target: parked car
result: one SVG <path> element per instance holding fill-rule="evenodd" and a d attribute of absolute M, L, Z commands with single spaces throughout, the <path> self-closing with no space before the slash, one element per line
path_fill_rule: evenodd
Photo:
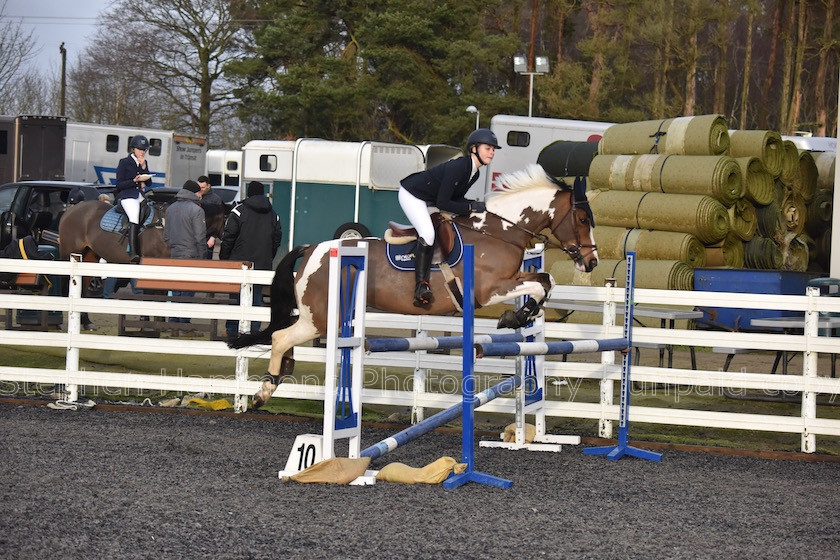
<path fill-rule="evenodd" d="M 4 247 L 12 241 L 35 233 L 39 230 L 48 230 L 57 232 L 60 219 L 71 203 L 70 196 L 71 192 L 78 188 L 86 200 L 97 199 L 101 193 L 109 194 L 113 187 L 84 182 L 52 181 L 22 181 L 0 185 L 0 247 Z"/>
<path fill-rule="evenodd" d="M 240 201 L 240 188 L 237 186 L 212 186 L 211 191 L 219 195 L 226 207 L 226 213 L 230 212 Z"/>

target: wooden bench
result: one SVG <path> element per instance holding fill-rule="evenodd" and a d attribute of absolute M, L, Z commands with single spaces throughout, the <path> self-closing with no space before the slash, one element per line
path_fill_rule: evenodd
<path fill-rule="evenodd" d="M 218 304 L 225 305 L 236 304 L 236 301 L 229 298 L 217 298 L 216 294 L 239 294 L 241 287 L 239 283 L 185 280 L 167 280 L 150 278 L 136 279 L 135 287 L 144 292 L 128 294 L 120 298 L 144 301 L 187 303 Z M 180 331 L 196 331 L 209 333 L 211 340 L 223 340 L 225 331 L 219 334 L 218 319 L 210 319 L 208 324 L 191 322 L 187 323 L 172 321 L 165 317 L 156 316 L 152 318 L 138 315 L 137 319 L 121 314 L 118 319 L 118 332 L 120 336 L 133 336 L 159 337 L 162 331 L 169 331 L 176 335 Z M 227 261 L 192 259 L 142 258 L 139 265 L 187 267 L 240 270 L 244 264 L 240 261 Z M 167 295 L 171 291 L 186 292 L 195 292 L 194 296 L 177 296 Z"/>

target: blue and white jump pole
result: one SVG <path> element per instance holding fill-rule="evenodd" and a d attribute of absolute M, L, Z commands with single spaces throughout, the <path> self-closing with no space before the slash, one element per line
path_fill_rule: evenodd
<path fill-rule="evenodd" d="M 604 446 L 584 449 L 584 455 L 605 455 L 610 460 L 617 460 L 626 455 L 648 460 L 661 461 L 662 454 L 633 447 L 628 444 L 630 393 L 631 386 L 630 373 L 632 361 L 632 331 L 633 321 L 636 253 L 632 251 L 627 253 L 627 278 L 625 288 L 625 311 L 623 333 L 628 343 L 628 350 L 623 356 L 621 382 L 619 429 L 618 444 L 614 446 Z"/>
<path fill-rule="evenodd" d="M 474 382 L 473 371 L 474 359 L 474 245 L 465 245 L 463 267 L 464 272 L 463 317 L 463 343 L 462 347 L 463 361 L 462 401 L 462 462 L 467 464 L 466 472 L 458 474 L 453 474 L 443 482 L 444 488 L 449 489 L 457 488 L 469 482 L 473 482 L 500 488 L 510 488 L 514 482 L 504 479 L 475 470 L 474 449 L 474 412 L 473 408 L 474 392 Z"/>

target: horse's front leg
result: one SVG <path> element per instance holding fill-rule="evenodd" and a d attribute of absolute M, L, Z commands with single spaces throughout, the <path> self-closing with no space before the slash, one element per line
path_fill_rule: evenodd
<path fill-rule="evenodd" d="M 506 289 L 505 293 L 497 292 L 497 294 L 490 298 L 488 305 L 522 296 L 528 296 L 526 302 L 516 311 L 506 310 L 499 319 L 497 328 L 520 328 L 525 326 L 541 313 L 544 303 L 554 284 L 553 278 L 547 273 L 539 273 L 523 272 L 510 281 L 510 285 Z"/>

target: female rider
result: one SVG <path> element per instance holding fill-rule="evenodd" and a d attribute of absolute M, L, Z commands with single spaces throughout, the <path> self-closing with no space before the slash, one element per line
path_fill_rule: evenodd
<path fill-rule="evenodd" d="M 416 285 L 413 304 L 418 307 L 428 307 L 435 300 L 429 282 L 435 234 L 428 207 L 433 206 L 440 210 L 459 215 L 485 212 L 485 202 L 465 199 L 466 193 L 479 177 L 479 169 L 492 161 L 496 149 L 500 149 L 496 136 L 490 129 L 478 128 L 470 134 L 466 143 L 467 155 L 440 164 L 430 169 L 412 174 L 402 180 L 398 200 L 405 214 L 418 233 L 415 268 Z"/>
<path fill-rule="evenodd" d="M 143 191 L 152 184 L 151 177 L 146 159 L 146 154 L 149 148 L 149 141 L 144 135 L 135 135 L 129 142 L 129 155 L 120 160 L 116 172 L 116 181 L 115 196 L 116 200 L 121 206 L 129 221 L 130 257 L 131 261 L 135 262 L 139 259 L 138 240 L 140 205 L 143 199 Z"/>

